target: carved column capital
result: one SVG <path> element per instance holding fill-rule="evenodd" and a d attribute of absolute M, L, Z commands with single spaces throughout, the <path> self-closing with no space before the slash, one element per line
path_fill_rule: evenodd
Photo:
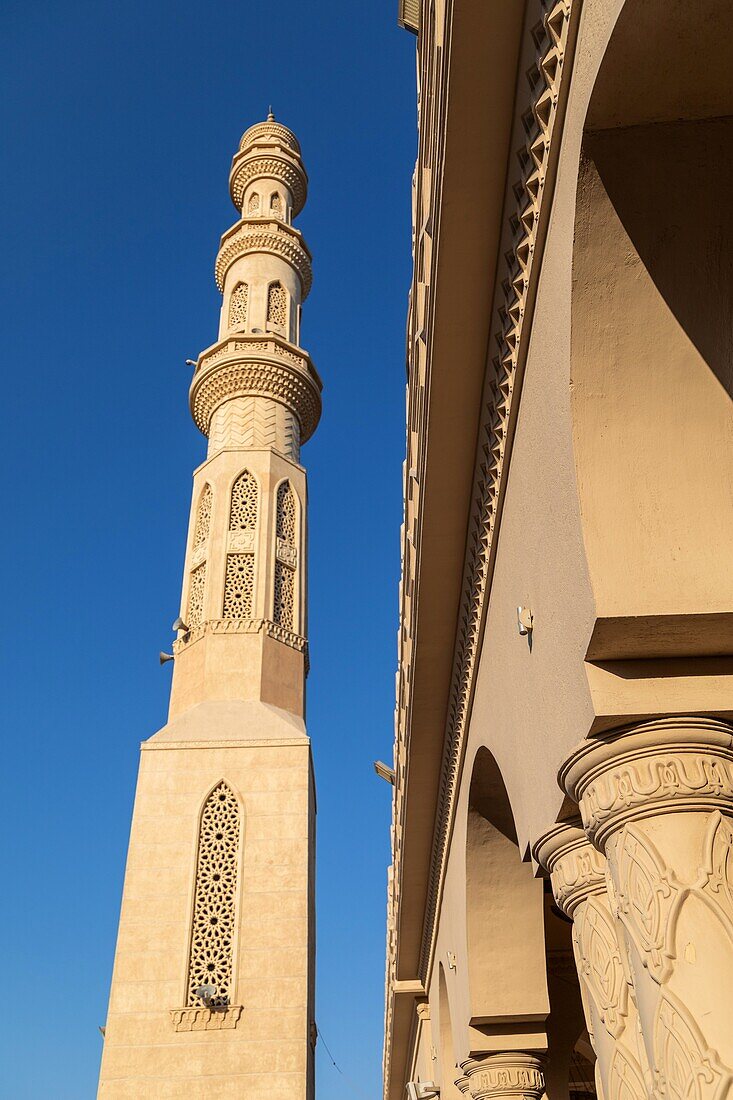
<path fill-rule="evenodd" d="M 606 893 L 605 858 L 590 844 L 579 820 L 557 825 L 542 836 L 534 846 L 533 852 L 539 864 L 549 873 L 555 900 L 564 913 L 572 919 L 578 906 L 592 896 Z"/>
<path fill-rule="evenodd" d="M 455 1085 L 463 1095 L 469 1095 L 469 1089 L 470 1083 L 469 1079 L 467 1075 L 463 1075 L 455 1080 Z"/>
<path fill-rule="evenodd" d="M 733 726 L 717 719 L 701 717 L 676 717 L 645 722 L 613 731 L 583 743 L 560 770 L 559 779 L 562 787 L 579 805 L 585 831 L 595 847 L 604 852 L 609 837 L 630 822 L 667 812 L 719 810 L 733 816 Z"/>
<path fill-rule="evenodd" d="M 540 1100 L 545 1090 L 545 1085 L 543 1069 L 544 1061 L 543 1057 L 523 1052 L 501 1052 L 465 1062 L 462 1066 L 468 1079 L 470 1096 L 477 1100 L 494 1100 L 494 1098 L 507 1098 L 507 1100 Z"/>

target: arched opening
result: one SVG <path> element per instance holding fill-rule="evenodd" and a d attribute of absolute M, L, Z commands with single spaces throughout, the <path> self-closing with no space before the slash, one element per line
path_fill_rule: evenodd
<path fill-rule="evenodd" d="M 441 963 L 439 971 L 439 1025 L 440 1059 L 441 1074 L 440 1093 L 441 1100 L 463 1100 L 462 1094 L 454 1082 L 460 1073 L 455 1056 L 450 1008 L 443 965 Z"/>
<path fill-rule="evenodd" d="M 256 535 L 258 518 L 259 490 L 256 478 L 250 471 L 245 470 L 235 479 L 231 494 L 224 591 L 222 614 L 224 619 L 249 619 L 253 617 L 255 608 Z"/>
<path fill-rule="evenodd" d="M 469 794 L 466 846 L 466 920 L 471 1016 L 472 1025 L 514 1024 L 518 1027 L 531 1021 L 534 1031 L 543 1023 L 549 1009 L 546 977 L 543 914 L 543 883 L 534 877 L 531 865 L 521 859 L 511 806 L 498 764 L 488 749 L 482 747 L 475 756 Z"/>
<path fill-rule="evenodd" d="M 287 630 L 296 632 L 299 628 L 297 581 L 298 551 L 298 510 L 297 499 L 290 482 L 285 479 L 278 487 L 276 495 L 276 525 L 273 614 L 273 621 Z"/>
<path fill-rule="evenodd" d="M 721 547 L 733 541 L 733 515 L 729 496 L 733 465 L 733 228 L 722 190 L 733 169 L 733 83 L 722 75 L 733 67 L 733 9 L 727 0 L 626 0 L 600 68 L 586 118 L 577 193 L 573 262 L 571 366 L 575 456 L 588 563 L 599 617 L 589 655 L 598 658 L 719 654 L 731 597 L 731 572 Z M 706 623 L 690 636 L 691 614 L 706 615 Z"/>
<path fill-rule="evenodd" d="M 228 327 L 230 331 L 244 331 L 247 323 L 249 290 L 247 282 L 238 282 L 231 293 L 229 301 L 228 318 Z"/>
<path fill-rule="evenodd" d="M 220 1008 L 230 1004 L 234 990 L 234 967 L 233 944 L 235 934 L 241 829 L 241 811 L 237 796 L 223 779 L 210 792 L 202 808 L 199 824 L 187 983 L 187 1005 L 196 1006 L 206 1003 Z"/>
<path fill-rule="evenodd" d="M 288 303 L 287 292 L 279 281 L 270 284 L 268 288 L 267 307 L 267 324 L 268 330 L 273 330 L 285 335 L 288 321 Z"/>

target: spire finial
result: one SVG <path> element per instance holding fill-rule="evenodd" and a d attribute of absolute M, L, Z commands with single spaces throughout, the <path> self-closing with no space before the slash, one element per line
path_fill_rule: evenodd
<path fill-rule="evenodd" d="M 272 110 L 272 105 L 270 105 L 268 109 L 268 112 L 267 121 L 275 121 L 275 117 Z"/>

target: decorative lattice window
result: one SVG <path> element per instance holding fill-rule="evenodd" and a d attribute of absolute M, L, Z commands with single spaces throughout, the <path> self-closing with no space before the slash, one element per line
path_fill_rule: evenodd
<path fill-rule="evenodd" d="M 277 491 L 276 512 L 276 531 L 277 537 L 292 546 L 296 546 L 296 506 L 295 495 L 289 481 L 284 481 L 279 486 Z"/>
<path fill-rule="evenodd" d="M 222 780 L 206 799 L 200 822 L 188 974 L 187 1005 L 198 1006 L 203 1002 L 195 991 L 202 986 L 213 986 L 216 992 L 209 1002 L 217 1007 L 231 1004 L 233 973 L 233 942 L 235 930 L 235 910 L 241 825 L 239 805 L 232 789 Z"/>
<path fill-rule="evenodd" d="M 268 322 L 276 325 L 285 326 L 287 319 L 287 300 L 286 291 L 280 282 L 271 283 L 268 289 L 268 295 L 267 318 Z"/>
<path fill-rule="evenodd" d="M 254 586 L 254 553 L 231 553 L 227 555 L 225 585 L 223 608 L 223 617 L 229 619 L 247 619 L 252 618 L 253 610 Z"/>
<path fill-rule="evenodd" d="M 196 551 L 205 544 L 208 538 L 210 526 L 212 509 L 212 491 L 211 486 L 207 483 L 204 487 L 199 498 L 192 549 Z"/>
<path fill-rule="evenodd" d="M 252 193 L 249 198 L 248 202 L 247 211 L 249 216 L 255 216 L 259 214 L 260 208 L 260 198 L 258 193 Z"/>
<path fill-rule="evenodd" d="M 245 470 L 239 476 L 234 483 L 232 490 L 231 501 L 229 531 L 254 531 L 257 525 L 258 503 L 258 488 L 256 480 L 250 472 Z"/>
<path fill-rule="evenodd" d="M 206 562 L 204 561 L 191 571 L 190 577 L 187 620 L 185 624 L 190 628 L 195 628 L 203 621 L 204 601 L 206 574 Z"/>
<path fill-rule="evenodd" d="M 277 192 L 276 192 L 271 195 L 270 208 L 272 215 L 281 219 L 283 212 L 283 207 L 281 195 Z"/>
<path fill-rule="evenodd" d="M 274 621 L 287 630 L 294 631 L 294 606 L 295 570 L 279 560 L 275 564 L 274 593 Z"/>
<path fill-rule="evenodd" d="M 248 297 L 248 283 L 241 282 L 237 284 L 232 292 L 229 302 L 229 308 L 228 325 L 229 329 L 240 329 L 245 327 L 247 319 Z"/>

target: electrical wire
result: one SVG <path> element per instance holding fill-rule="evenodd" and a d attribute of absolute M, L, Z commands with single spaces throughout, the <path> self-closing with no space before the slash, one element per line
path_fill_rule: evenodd
<path fill-rule="evenodd" d="M 366 1100 L 372 1100 L 361 1088 L 357 1083 L 346 1074 L 336 1062 L 331 1052 L 320 1028 L 316 1022 L 318 1037 L 322 1042 L 327 1055 L 332 1064 L 339 1074 L 355 1089 Z"/>

